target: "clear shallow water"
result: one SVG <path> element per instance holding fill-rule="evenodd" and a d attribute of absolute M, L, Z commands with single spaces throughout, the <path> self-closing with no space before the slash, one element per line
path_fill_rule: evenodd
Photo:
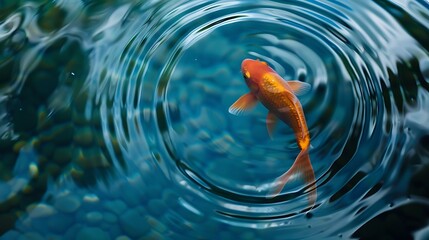
<path fill-rule="evenodd" d="M 427 238 L 428 188 L 424 175 L 428 172 L 429 129 L 427 125 L 429 100 L 428 7 L 426 1 L 371 2 L 353 1 L 346 4 L 339 1 L 190 1 L 69 1 L 45 2 L 15 1 L 1 5 L 0 42 L 1 46 L 0 117 L 1 154 L 0 173 L 0 214 L 2 238 L 104 239 L 328 239 L 369 238 L 384 235 L 392 239 Z M 316 207 L 308 209 L 305 186 L 299 181 L 287 185 L 279 198 L 265 198 L 275 178 L 288 169 L 299 152 L 292 131 L 284 124 L 279 124 L 272 141 L 268 136 L 265 126 L 266 109 L 260 106 L 243 118 L 230 115 L 226 109 L 240 96 L 248 91 L 240 72 L 241 61 L 247 57 L 267 61 L 284 79 L 297 79 L 312 84 L 312 92 L 300 98 L 312 140 L 310 156 L 317 179 L 318 197 Z"/>

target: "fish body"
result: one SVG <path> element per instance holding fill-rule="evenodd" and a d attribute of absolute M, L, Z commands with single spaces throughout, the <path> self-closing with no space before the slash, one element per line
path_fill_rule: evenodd
<path fill-rule="evenodd" d="M 295 175 L 301 176 L 306 183 L 310 185 L 314 184 L 315 180 L 314 172 L 309 158 L 310 138 L 303 110 L 300 102 L 297 96 L 309 91 L 310 87 L 308 83 L 297 81 L 286 81 L 264 62 L 258 60 L 246 59 L 242 62 L 241 70 L 250 92 L 242 96 L 229 108 L 229 112 L 235 115 L 238 115 L 249 110 L 259 101 L 269 110 L 266 121 L 268 132 L 271 138 L 276 122 L 280 119 L 292 128 L 294 132 L 298 146 L 301 150 L 290 169 L 276 179 L 277 186 L 269 196 L 274 197 L 278 195 L 289 180 Z M 314 188 L 309 194 L 309 204 L 314 206 L 317 196 L 316 189 Z"/>

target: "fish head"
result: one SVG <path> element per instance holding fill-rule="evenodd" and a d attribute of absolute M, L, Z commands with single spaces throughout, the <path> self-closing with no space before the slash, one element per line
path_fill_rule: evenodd
<path fill-rule="evenodd" d="M 248 85 L 249 89 L 254 92 L 257 92 L 263 79 L 264 74 L 272 70 L 265 62 L 257 60 L 250 59 L 246 59 L 242 61 L 241 69 L 242 73 L 247 85 Z"/>

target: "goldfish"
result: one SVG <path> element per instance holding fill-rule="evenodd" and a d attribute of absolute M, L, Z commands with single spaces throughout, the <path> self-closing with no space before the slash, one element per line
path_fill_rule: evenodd
<path fill-rule="evenodd" d="M 310 143 L 310 137 L 303 110 L 300 102 L 297 97 L 308 92 L 311 88 L 310 84 L 296 80 L 286 81 L 274 70 L 265 62 L 257 60 L 247 59 L 242 61 L 241 70 L 245 81 L 250 91 L 242 96 L 234 103 L 230 106 L 229 111 L 231 114 L 240 115 L 252 109 L 259 100 L 268 110 L 268 114 L 266 118 L 266 126 L 270 137 L 272 138 L 274 128 L 279 119 L 291 127 L 294 132 L 297 144 L 300 149 L 300 151 L 293 164 L 287 171 L 276 179 L 274 183 L 277 185 L 267 197 L 275 197 L 280 193 L 289 180 L 297 176 L 301 177 L 307 184 L 312 186 L 315 182 L 315 176 L 309 155 Z M 309 192 L 308 199 L 309 205 L 314 206 L 317 196 L 316 187 Z"/>

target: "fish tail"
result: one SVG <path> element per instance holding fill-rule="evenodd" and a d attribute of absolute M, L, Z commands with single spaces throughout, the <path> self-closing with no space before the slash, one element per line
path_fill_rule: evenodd
<path fill-rule="evenodd" d="M 275 197 L 281 192 L 284 187 L 288 182 L 292 176 L 296 175 L 300 177 L 304 180 L 306 184 L 312 186 L 315 182 L 315 177 L 313 169 L 310 160 L 309 156 L 308 149 L 302 149 L 289 170 L 277 178 L 276 178 L 275 182 L 279 184 L 268 197 Z M 314 206 L 317 198 L 317 194 L 316 187 L 313 188 L 315 189 L 311 189 L 308 196 L 309 204 L 310 206 Z"/>

